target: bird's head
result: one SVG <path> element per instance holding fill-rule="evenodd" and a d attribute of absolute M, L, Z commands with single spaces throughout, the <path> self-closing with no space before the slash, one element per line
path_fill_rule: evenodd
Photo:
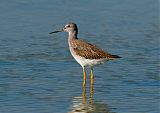
<path fill-rule="evenodd" d="M 62 29 L 52 32 L 50 32 L 50 34 L 60 32 L 64 32 L 62 31 L 67 32 L 74 32 L 74 31 L 78 32 L 78 29 L 76 24 L 74 23 L 69 23 L 65 25 Z"/>

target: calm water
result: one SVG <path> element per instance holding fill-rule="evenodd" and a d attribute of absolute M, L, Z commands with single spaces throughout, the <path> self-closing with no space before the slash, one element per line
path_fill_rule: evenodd
<path fill-rule="evenodd" d="M 87 1 L 83 0 L 79 1 L 71 0 L 70 1 L 64 0 L 13 0 L 1 0 L 0 3 L 0 113 L 83 113 L 152 113 L 156 113 L 160 112 L 159 106 L 159 74 L 158 69 L 160 65 L 158 63 L 158 56 L 160 55 L 159 46 L 159 38 L 160 36 L 158 16 L 158 0 L 104 0 L 96 1 L 98 0 Z M 94 68 L 95 76 L 94 86 L 89 84 L 89 77 L 88 75 L 86 87 L 82 88 L 82 70 L 79 64 L 73 59 L 68 50 L 67 39 L 67 33 L 60 33 L 52 35 L 47 34 L 52 31 L 60 28 L 65 24 L 71 21 L 77 23 L 79 28 L 79 37 L 99 46 L 110 53 L 119 55 L 124 58 L 117 60 L 108 62 L 107 64 L 98 66 Z M 89 70 L 87 72 L 89 76 Z"/>

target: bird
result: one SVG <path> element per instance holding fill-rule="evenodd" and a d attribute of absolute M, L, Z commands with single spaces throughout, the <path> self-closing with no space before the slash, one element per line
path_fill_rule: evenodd
<path fill-rule="evenodd" d="M 71 54 L 77 62 L 81 65 L 83 72 L 83 85 L 87 84 L 86 83 L 86 69 L 85 69 L 87 66 L 90 67 L 90 80 L 93 84 L 94 79 L 93 66 L 94 66 L 98 64 L 102 64 L 106 62 L 107 61 L 116 59 L 121 57 L 117 55 L 113 55 L 109 53 L 104 51 L 100 48 L 93 44 L 89 43 L 86 41 L 78 38 L 78 29 L 77 25 L 73 22 L 68 22 L 62 29 L 55 31 L 49 33 L 49 34 L 61 32 L 68 32 L 68 41 L 69 49 Z"/>

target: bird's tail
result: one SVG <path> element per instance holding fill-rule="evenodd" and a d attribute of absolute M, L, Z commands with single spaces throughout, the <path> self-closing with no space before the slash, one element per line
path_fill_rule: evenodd
<path fill-rule="evenodd" d="M 117 55 L 111 55 L 111 53 L 108 57 L 108 59 L 113 60 L 111 59 L 121 58 L 123 58 Z"/>

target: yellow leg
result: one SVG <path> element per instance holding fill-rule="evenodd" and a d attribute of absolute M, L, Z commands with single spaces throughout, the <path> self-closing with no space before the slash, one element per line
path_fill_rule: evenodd
<path fill-rule="evenodd" d="M 93 98 L 94 90 L 94 86 L 93 82 L 95 82 L 91 80 L 90 85 L 90 103 L 92 107 L 93 102 Z"/>
<path fill-rule="evenodd" d="M 85 67 L 81 67 L 83 68 L 83 86 L 86 86 L 86 72 Z"/>
<path fill-rule="evenodd" d="M 87 97 L 86 94 L 86 84 L 83 84 L 83 94 L 82 92 L 83 102 L 85 105 Z"/>
<path fill-rule="evenodd" d="M 92 85 L 94 82 L 94 77 L 93 68 L 91 67 L 90 77 L 90 81 Z"/>

